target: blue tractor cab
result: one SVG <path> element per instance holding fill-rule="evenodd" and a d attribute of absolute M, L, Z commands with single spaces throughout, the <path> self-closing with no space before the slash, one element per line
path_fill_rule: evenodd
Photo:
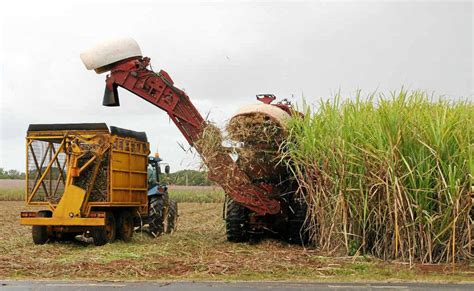
<path fill-rule="evenodd" d="M 149 155 L 148 160 L 148 196 L 159 195 L 163 195 L 167 192 L 167 188 L 166 184 L 160 182 L 160 176 L 162 173 L 161 166 L 164 165 L 164 170 L 165 174 L 170 174 L 170 166 L 167 164 L 163 164 L 161 158 L 157 156 L 154 157 Z"/>
<path fill-rule="evenodd" d="M 161 166 L 164 166 L 165 175 L 170 173 L 170 166 L 164 162 L 158 155 L 148 157 L 148 202 L 149 214 L 141 223 L 147 226 L 146 230 L 154 236 L 157 236 L 164 232 L 169 233 L 173 232 L 175 230 L 178 216 L 178 209 L 177 202 L 169 198 L 168 189 L 167 185 L 160 181 L 160 177 L 162 174 Z"/>

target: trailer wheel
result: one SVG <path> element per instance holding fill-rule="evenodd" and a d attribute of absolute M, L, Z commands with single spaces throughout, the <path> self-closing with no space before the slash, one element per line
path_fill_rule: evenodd
<path fill-rule="evenodd" d="M 228 199 L 226 203 L 226 230 L 227 240 L 231 242 L 244 242 L 249 240 L 248 225 L 248 213 L 247 209 L 243 206 L 237 203 L 231 199 Z"/>
<path fill-rule="evenodd" d="M 111 242 L 115 240 L 116 234 L 116 222 L 114 216 L 111 212 L 107 212 L 106 215 L 106 222 L 105 226 L 97 227 L 92 228 L 91 233 L 93 239 L 94 245 L 99 246 L 101 246 Z"/>
<path fill-rule="evenodd" d="M 309 242 L 309 233 L 307 227 L 306 218 L 307 210 L 307 206 L 306 202 L 302 199 L 293 199 L 290 203 L 290 208 L 288 212 L 288 218 L 287 241 L 292 244 L 297 244 L 304 245 Z"/>
<path fill-rule="evenodd" d="M 156 237 L 160 235 L 164 232 L 164 210 L 167 198 L 163 195 L 155 195 L 150 198 L 149 205 L 149 216 L 150 220 L 149 225 L 149 231 L 152 235 Z"/>
<path fill-rule="evenodd" d="M 39 225 L 36 225 L 32 226 L 32 236 L 34 244 L 36 244 L 41 245 L 46 243 L 49 239 L 47 226 Z M 52 212 L 47 210 L 42 210 L 44 211 L 39 211 L 37 215 L 39 217 L 52 217 Z"/>
<path fill-rule="evenodd" d="M 126 242 L 128 242 L 132 240 L 134 230 L 134 226 L 133 215 L 128 211 L 122 211 L 124 212 L 120 212 L 117 224 L 117 237 L 122 240 Z"/>
<path fill-rule="evenodd" d="M 165 228 L 166 233 L 170 234 L 174 232 L 177 228 L 177 223 L 179 215 L 178 214 L 178 204 L 175 200 L 171 200 L 170 199 L 169 204 L 166 229 Z"/>

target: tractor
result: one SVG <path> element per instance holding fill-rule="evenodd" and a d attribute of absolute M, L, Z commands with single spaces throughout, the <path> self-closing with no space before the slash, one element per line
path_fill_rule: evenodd
<path fill-rule="evenodd" d="M 162 159 L 156 153 L 155 156 L 148 156 L 148 203 L 149 215 L 142 220 L 137 222 L 148 226 L 148 228 L 144 228 L 152 235 L 157 236 L 164 232 L 169 234 L 176 230 L 178 214 L 178 205 L 176 201 L 169 199 L 168 188 L 166 184 L 160 182 L 160 176 L 162 173 L 161 166 L 164 165 L 164 170 L 165 174 L 170 174 L 170 168 L 168 164 L 164 164 Z M 156 218 L 163 218 L 161 220 Z"/>

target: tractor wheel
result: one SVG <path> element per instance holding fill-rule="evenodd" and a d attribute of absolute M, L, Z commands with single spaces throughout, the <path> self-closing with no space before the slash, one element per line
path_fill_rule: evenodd
<path fill-rule="evenodd" d="M 306 222 L 307 206 L 306 202 L 302 199 L 293 199 L 290 203 L 290 208 L 288 212 L 287 239 L 289 243 L 294 244 L 306 245 L 309 241 L 309 235 Z"/>
<path fill-rule="evenodd" d="M 48 228 L 47 226 L 39 225 L 36 225 L 32 226 L 32 236 L 34 244 L 38 244 L 39 245 L 44 244 L 50 239 L 48 235 Z M 39 211 L 37 215 L 39 217 L 52 217 L 52 212 L 47 210 L 42 210 L 44 211 Z"/>
<path fill-rule="evenodd" d="M 169 234 L 173 233 L 177 228 L 177 223 L 179 215 L 178 214 L 178 203 L 174 200 L 170 200 L 169 203 L 167 219 L 167 223 L 165 231 Z"/>
<path fill-rule="evenodd" d="M 226 203 L 226 230 L 227 240 L 231 242 L 244 242 L 249 240 L 248 225 L 248 210 L 243 206 L 235 202 L 231 199 L 228 199 Z"/>
<path fill-rule="evenodd" d="M 149 216 L 150 220 L 149 225 L 149 231 L 152 235 L 156 237 L 160 235 L 164 232 L 164 219 L 165 214 L 164 212 L 166 205 L 168 202 L 166 197 L 162 195 L 151 196 L 149 203 Z"/>
<path fill-rule="evenodd" d="M 107 212 L 106 215 L 106 219 L 105 226 L 97 227 L 92 228 L 91 233 L 91 235 L 93 239 L 94 245 L 99 246 L 101 246 L 111 242 L 115 240 L 116 234 L 116 222 L 114 216 L 111 212 Z"/>
<path fill-rule="evenodd" d="M 119 214 L 119 216 L 117 224 L 117 238 L 118 238 L 126 242 L 127 242 L 131 241 L 133 236 L 134 230 L 134 226 L 133 215 L 128 211 L 124 211 Z"/>

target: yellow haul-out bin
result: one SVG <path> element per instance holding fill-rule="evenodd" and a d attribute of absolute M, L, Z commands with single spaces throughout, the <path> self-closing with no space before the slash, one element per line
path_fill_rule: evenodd
<path fill-rule="evenodd" d="M 32 225 L 34 243 L 41 244 L 49 240 L 58 240 L 67 239 L 83 233 L 92 237 L 96 245 L 104 244 L 118 236 L 125 240 L 129 240 L 133 234 L 134 218 L 142 216 L 146 216 L 148 212 L 147 183 L 147 172 L 149 149 L 146 133 L 127 130 L 111 126 L 110 130 L 105 123 L 81 124 L 34 124 L 29 126 L 26 139 L 27 164 L 26 179 L 26 204 L 30 206 L 42 206 L 45 210 L 34 212 L 22 212 L 20 222 L 24 225 Z"/>

